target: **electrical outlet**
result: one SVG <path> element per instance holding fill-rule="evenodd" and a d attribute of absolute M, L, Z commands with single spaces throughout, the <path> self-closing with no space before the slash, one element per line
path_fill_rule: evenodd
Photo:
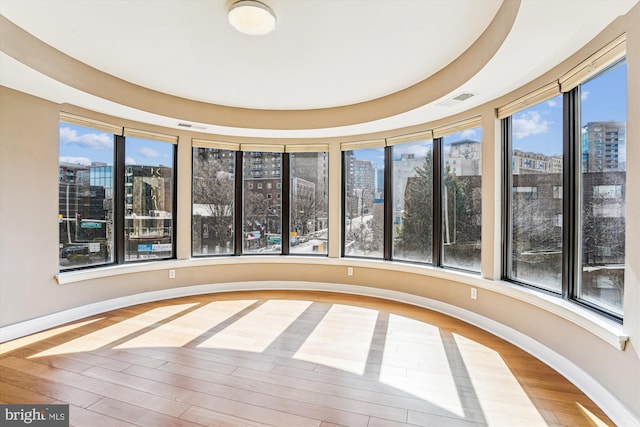
<path fill-rule="evenodd" d="M 347 271 L 347 275 L 349 276 L 353 276 L 353 269 L 352 267 L 348 267 Z"/>
<path fill-rule="evenodd" d="M 175 271 L 174 269 L 170 269 L 169 272 L 169 279 L 174 279 L 175 277 Z"/>
<path fill-rule="evenodd" d="M 477 298 L 477 288 L 471 288 L 471 299 L 476 300 Z"/>

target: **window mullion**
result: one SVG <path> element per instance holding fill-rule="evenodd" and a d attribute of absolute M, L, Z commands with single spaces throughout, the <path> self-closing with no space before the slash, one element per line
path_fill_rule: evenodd
<path fill-rule="evenodd" d="M 393 251 L 393 203 L 392 180 L 393 172 L 392 168 L 393 163 L 392 158 L 392 146 L 385 147 L 384 166 L 384 182 L 383 190 L 384 198 L 383 241 L 383 258 L 386 260 L 391 260 Z"/>
<path fill-rule="evenodd" d="M 126 195 L 125 180 L 125 137 L 120 135 L 114 135 L 115 144 L 114 163 L 114 175 L 114 193 L 112 196 L 114 203 L 114 216 L 113 220 L 114 224 L 115 264 L 123 264 L 125 259 L 125 199 Z"/>
<path fill-rule="evenodd" d="M 233 231 L 234 233 L 234 255 L 238 256 L 242 254 L 243 246 L 243 208 L 244 186 L 244 182 L 243 177 L 244 173 L 243 164 L 243 152 L 239 150 L 235 152 L 235 179 L 234 186 L 235 184 L 234 217 Z"/>
<path fill-rule="evenodd" d="M 502 181 L 503 195 L 502 203 L 504 216 L 502 235 L 502 246 L 503 250 L 502 259 L 502 275 L 503 279 L 507 279 L 511 278 L 512 272 L 513 252 L 512 193 L 513 182 L 512 171 L 513 154 L 512 147 L 512 115 L 501 120 L 501 128 L 503 147 L 503 157 L 502 161 L 503 167 Z"/>
<path fill-rule="evenodd" d="M 442 209 L 443 175 L 443 137 L 438 137 L 433 139 L 433 199 L 432 203 L 433 213 L 433 225 L 432 248 L 432 262 L 434 266 L 442 266 Z"/>
<path fill-rule="evenodd" d="M 290 214 L 291 216 L 290 206 L 291 182 L 290 157 L 290 153 L 282 153 L 282 174 L 281 197 L 281 251 L 282 255 L 289 255 L 290 251 Z"/>
<path fill-rule="evenodd" d="M 178 258 L 177 248 L 177 244 L 178 204 L 177 190 L 178 186 L 178 179 L 177 181 L 178 173 L 177 144 L 173 144 L 173 159 L 172 170 L 173 174 L 171 182 L 172 182 L 172 224 L 171 234 L 172 236 L 172 250 L 173 258 L 176 259 Z"/>
<path fill-rule="evenodd" d="M 573 299 L 577 288 L 579 257 L 579 230 L 580 224 L 579 217 L 580 181 L 579 177 L 580 171 L 580 137 L 581 133 L 580 126 L 580 86 L 563 95 L 563 120 L 564 124 L 563 135 L 564 152 L 563 159 L 563 245 L 562 298 L 567 299 Z"/>
<path fill-rule="evenodd" d="M 341 165 L 342 169 L 341 178 L 341 211 L 342 215 L 341 228 L 341 243 L 340 256 L 344 257 L 346 248 L 345 244 L 346 240 L 346 199 L 347 189 L 346 185 L 347 181 L 348 173 L 349 172 L 347 162 L 347 151 L 341 151 Z"/>

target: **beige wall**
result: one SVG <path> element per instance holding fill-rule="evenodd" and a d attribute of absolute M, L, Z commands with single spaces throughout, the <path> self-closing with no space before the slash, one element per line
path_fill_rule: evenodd
<path fill-rule="evenodd" d="M 466 309 L 522 332 L 572 361 L 607 389 L 640 420 L 640 249 L 634 236 L 640 236 L 640 194 L 632 191 L 627 192 L 627 257 L 625 287 L 625 331 L 630 338 L 625 350 L 621 351 L 581 326 L 535 305 L 490 287 L 480 290 L 478 301 L 469 299 L 469 281 L 440 277 L 427 267 L 421 272 L 379 267 L 379 263 L 360 261 L 354 276 L 347 277 L 344 266 L 331 261 L 339 257 L 340 155 L 335 141 L 330 154 L 330 182 L 331 198 L 329 259 L 325 264 L 320 260 L 270 263 L 265 261 L 199 265 L 185 261 L 190 256 L 191 164 L 190 133 L 170 131 L 179 135 L 178 225 L 177 260 L 170 265 L 178 270 L 177 278 L 169 281 L 165 263 L 156 271 L 133 272 L 58 285 L 54 277 L 58 272 L 58 231 L 57 208 L 59 105 L 5 88 L 0 88 L 0 326 L 5 326 L 69 309 L 114 298 L 157 290 L 202 284 L 269 280 L 341 283 L 396 290 L 432 299 Z M 499 278 L 500 258 L 500 149 L 493 109 L 515 98 L 554 80 L 622 30 L 627 32 L 627 52 L 629 83 L 629 118 L 627 155 L 628 183 L 640 183 L 640 71 L 640 28 L 632 23 L 640 22 L 640 7 L 636 6 L 628 15 L 618 20 L 590 45 L 562 64 L 535 81 L 507 96 L 459 117 L 483 114 L 483 277 L 490 281 Z M 93 118 L 105 119 L 97 113 L 84 112 Z M 65 106 L 76 112 L 83 112 L 77 108 Z M 124 118 L 117 123 L 127 124 Z"/>
<path fill-rule="evenodd" d="M 58 268 L 57 261 L 50 255 L 58 252 L 57 212 L 58 198 L 57 179 L 53 179 L 58 173 L 57 159 L 58 148 L 55 142 L 58 138 L 57 128 L 59 120 L 57 105 L 0 87 L 0 324 L 5 324 L 28 319 L 58 310 L 64 305 L 62 296 L 65 292 L 60 293 L 53 276 Z"/>

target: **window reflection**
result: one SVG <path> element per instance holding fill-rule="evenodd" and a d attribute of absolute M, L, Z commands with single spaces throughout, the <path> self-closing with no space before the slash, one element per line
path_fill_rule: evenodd
<path fill-rule="evenodd" d="M 244 184 L 243 201 L 243 222 L 242 226 L 243 238 L 243 253 L 282 254 L 282 216 L 281 193 L 282 157 L 282 153 L 260 152 L 243 152 L 243 180 Z"/>
<path fill-rule="evenodd" d="M 328 152 L 313 152 L 311 153 L 290 153 L 291 184 L 290 194 L 290 254 L 327 254 L 328 250 L 327 242 L 328 236 Z"/>
<path fill-rule="evenodd" d="M 106 264 L 114 262 L 113 196 L 114 186 L 113 162 L 114 156 L 114 134 L 67 123 L 61 122 L 59 126 L 60 134 L 59 183 L 59 204 L 58 209 L 59 231 L 59 261 L 60 271 L 86 266 Z"/>
<path fill-rule="evenodd" d="M 234 254 L 234 241 L 233 237 L 234 219 L 235 151 L 212 148 L 193 147 L 193 151 L 192 214 L 192 252 L 194 256 L 203 255 Z"/>
<path fill-rule="evenodd" d="M 482 131 L 480 127 L 475 127 L 443 137 L 442 211 L 442 265 L 475 271 L 480 271 L 481 242 L 481 191 Z"/>
<path fill-rule="evenodd" d="M 384 210 L 384 148 L 379 148 L 367 148 L 345 151 L 344 158 L 347 173 L 345 179 L 345 186 L 344 190 L 345 204 L 344 220 L 345 236 L 344 251 L 345 255 L 361 256 L 375 258 L 383 258 Z"/>
<path fill-rule="evenodd" d="M 125 227 L 124 231 L 125 245 L 125 261 L 131 261 L 151 259 L 169 258 L 173 256 L 173 164 L 174 148 L 173 144 L 143 139 L 128 137 L 126 141 L 125 160 Z"/>
<path fill-rule="evenodd" d="M 563 210 L 562 189 L 562 155 L 563 151 L 562 122 L 562 95 L 548 100 L 512 115 L 512 131 L 510 139 L 512 148 L 511 171 L 511 266 L 510 278 L 557 292 L 562 292 L 562 240 L 563 236 L 562 217 Z"/>
<path fill-rule="evenodd" d="M 578 297 L 621 315 L 624 289 L 626 161 L 626 63 L 622 62 L 591 80 L 581 85 L 581 185 L 581 210 L 582 214 L 581 241 L 581 266 Z"/>
<path fill-rule="evenodd" d="M 393 259 L 430 263 L 432 262 L 433 230 L 433 143 L 431 139 L 393 146 L 393 245 Z"/>

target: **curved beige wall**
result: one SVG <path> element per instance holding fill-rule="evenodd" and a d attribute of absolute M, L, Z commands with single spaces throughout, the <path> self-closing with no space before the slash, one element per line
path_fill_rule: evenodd
<path fill-rule="evenodd" d="M 622 32 L 627 31 L 629 89 L 628 116 L 640 118 L 640 27 L 640 7 L 636 6 L 629 14 L 618 20 L 590 44 L 554 69 L 517 91 L 472 111 L 434 123 L 425 124 L 422 128 L 428 128 L 473 115 L 483 115 L 483 240 L 482 279 L 449 273 L 445 276 L 428 267 L 406 269 L 402 265 L 377 261 L 356 261 L 356 274 L 349 278 L 345 271 L 351 260 L 339 258 L 340 211 L 333 209 L 330 214 L 330 246 L 328 259 L 295 259 L 273 262 L 266 258 L 249 257 L 223 262 L 190 260 L 191 164 L 190 137 L 208 137 L 189 132 L 163 131 L 179 135 L 178 225 L 177 260 L 146 265 L 150 271 L 137 271 L 128 267 L 100 268 L 107 276 L 58 285 L 55 278 L 58 271 L 58 190 L 58 133 L 59 113 L 62 109 L 119 124 L 158 130 L 140 123 L 130 123 L 124 118 L 107 117 L 72 106 L 62 106 L 6 88 L 0 88 L 0 326 L 6 326 L 99 302 L 146 292 L 205 284 L 256 281 L 296 281 L 349 284 L 404 292 L 462 308 L 527 335 L 573 363 L 619 400 L 636 420 L 640 418 L 640 249 L 634 239 L 628 238 L 625 286 L 625 310 L 624 333 L 630 337 L 625 349 L 621 350 L 574 321 L 517 296 L 519 291 L 502 291 L 503 285 L 498 281 L 500 262 L 500 148 L 497 122 L 493 115 L 496 108 L 555 79 Z M 627 177 L 629 184 L 640 181 L 640 143 L 640 122 L 632 119 L 628 124 Z M 640 237 L 640 193 L 629 191 L 627 195 L 627 235 Z M 331 206 L 339 206 L 340 175 L 332 171 L 330 178 Z M 336 139 L 331 139 L 330 170 L 339 171 L 340 157 Z M 479 286 L 479 299 L 473 302 L 469 297 L 469 285 Z M 169 280 L 166 271 L 168 267 L 177 269 L 177 279 Z M 405 133 L 414 129 L 388 131 L 383 136 Z"/>

